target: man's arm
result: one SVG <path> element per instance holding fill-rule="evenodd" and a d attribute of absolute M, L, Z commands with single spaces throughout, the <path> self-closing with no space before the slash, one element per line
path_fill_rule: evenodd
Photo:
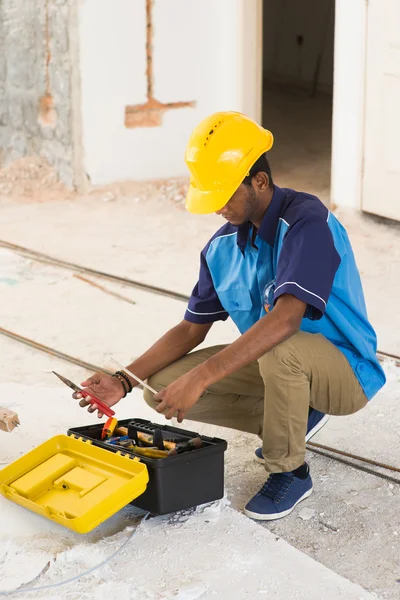
<path fill-rule="evenodd" d="M 144 380 L 185 355 L 203 342 L 213 323 L 217 320 L 224 320 L 228 319 L 228 314 L 223 308 L 215 291 L 205 256 L 204 250 L 201 255 L 199 279 L 192 293 L 184 320 L 170 330 L 142 355 L 131 363 L 128 367 L 135 375 Z M 80 384 L 88 391 L 110 406 L 114 405 L 124 397 L 125 387 L 119 379 L 103 373 L 97 373 Z M 98 409 L 94 403 L 89 406 L 88 398 L 83 398 L 79 392 L 74 392 L 73 397 L 80 400 L 80 406 L 87 407 L 89 412 L 94 412 Z M 129 378 L 133 387 L 137 386 L 136 380 Z M 102 417 L 102 413 L 98 411 L 98 416 Z"/>
<path fill-rule="evenodd" d="M 171 418 L 178 412 L 178 421 L 182 421 L 185 414 L 196 401 L 207 387 L 261 357 L 275 346 L 289 338 L 298 331 L 308 305 L 294 296 L 288 294 L 280 297 L 271 313 L 267 314 L 236 340 L 228 346 L 199 365 L 157 394 L 156 399 L 160 401 L 157 411 L 165 414 L 166 418 Z"/>
<path fill-rule="evenodd" d="M 127 368 L 141 379 L 144 380 L 165 367 L 187 354 L 203 342 L 213 323 L 199 324 L 183 320 L 179 324 L 171 329 L 166 333 L 148 350 L 142 355 L 131 363 Z M 136 381 L 130 378 L 133 386 L 137 385 Z"/>
<path fill-rule="evenodd" d="M 141 356 L 130 364 L 128 368 L 141 379 L 146 379 L 159 370 L 185 355 L 201 343 L 205 338 L 213 323 L 203 324 L 196 324 L 184 320 L 169 331 Z M 118 379 L 103 373 L 96 373 L 80 384 L 87 390 L 111 407 L 121 400 L 124 395 L 123 385 Z M 83 399 L 79 392 L 74 392 L 73 397 L 80 400 L 80 407 L 88 407 L 88 412 L 94 413 L 98 409 L 96 403 L 90 404 L 87 397 Z M 138 385 L 136 381 L 130 378 L 133 387 Z M 98 416 L 102 417 L 102 413 L 98 410 Z"/>
<path fill-rule="evenodd" d="M 204 362 L 199 368 L 199 374 L 206 387 L 238 370 L 253 361 L 258 359 L 279 344 L 298 332 L 307 307 L 306 303 L 291 295 L 284 295 L 279 298 L 272 312 L 262 318 L 234 342 Z"/>

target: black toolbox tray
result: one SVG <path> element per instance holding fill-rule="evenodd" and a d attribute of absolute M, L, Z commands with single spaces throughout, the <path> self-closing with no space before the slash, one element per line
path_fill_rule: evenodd
<path fill-rule="evenodd" d="M 149 481 L 146 491 L 132 502 L 133 505 L 155 515 L 160 515 L 188 508 L 222 498 L 224 493 L 224 453 L 227 447 L 227 442 L 221 439 L 202 436 L 195 432 L 169 426 L 156 424 L 144 419 L 126 419 L 118 422 L 119 427 L 133 425 L 139 432 L 152 433 L 155 428 L 161 429 L 164 438 L 184 441 L 197 437 L 202 438 L 203 444 L 201 448 L 163 459 L 153 459 L 139 455 L 132 450 L 104 443 L 101 439 L 101 434 L 104 423 L 98 423 L 93 425 L 69 428 L 68 435 L 88 439 L 95 445 L 113 452 L 138 456 L 148 469 Z"/>

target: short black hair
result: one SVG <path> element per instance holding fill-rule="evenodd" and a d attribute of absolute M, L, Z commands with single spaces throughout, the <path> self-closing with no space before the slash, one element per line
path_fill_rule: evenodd
<path fill-rule="evenodd" d="M 269 187 L 273 187 L 273 181 L 272 177 L 271 170 L 267 157 L 267 153 L 263 153 L 260 157 L 252 166 L 250 169 L 249 174 L 243 181 L 243 184 L 247 185 L 251 185 L 251 180 L 256 174 L 260 172 L 264 172 L 268 175 L 269 181 Z"/>

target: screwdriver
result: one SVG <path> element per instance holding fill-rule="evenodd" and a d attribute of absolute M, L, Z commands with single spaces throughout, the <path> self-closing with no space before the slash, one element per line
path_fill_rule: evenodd
<path fill-rule="evenodd" d="M 75 391 L 81 394 L 83 398 L 89 398 L 90 405 L 97 404 L 98 410 L 104 414 L 108 417 L 112 417 L 115 413 L 108 405 L 104 403 L 90 392 L 85 391 L 73 382 L 54 371 L 52 371 L 63 383 Z"/>

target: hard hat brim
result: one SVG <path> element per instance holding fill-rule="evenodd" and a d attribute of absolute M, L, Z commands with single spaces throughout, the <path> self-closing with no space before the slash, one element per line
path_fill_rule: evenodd
<path fill-rule="evenodd" d="M 228 202 L 236 190 L 236 187 L 228 190 L 219 191 L 213 190 L 209 191 L 205 190 L 205 191 L 199 189 L 190 183 L 189 189 L 186 198 L 185 204 L 188 211 L 195 214 L 209 214 L 214 213 L 223 208 Z"/>

